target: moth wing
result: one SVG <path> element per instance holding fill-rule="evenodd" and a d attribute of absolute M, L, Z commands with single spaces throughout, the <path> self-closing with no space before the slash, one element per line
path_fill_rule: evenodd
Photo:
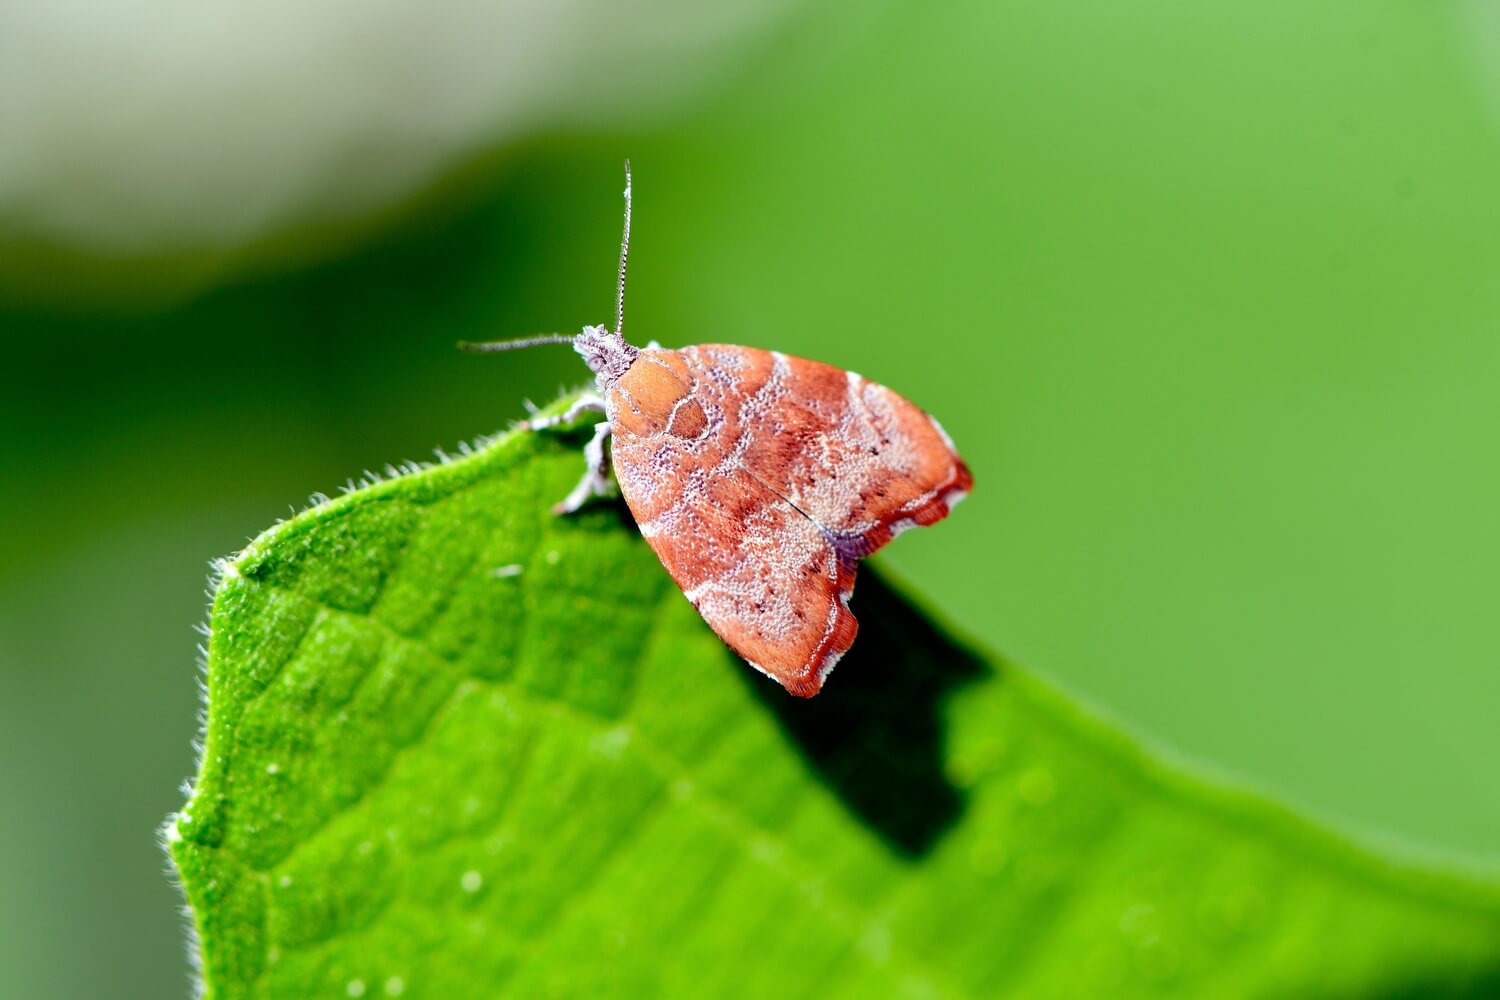
<path fill-rule="evenodd" d="M 935 420 L 891 390 L 831 366 L 756 349 L 727 345 L 701 345 L 681 351 L 646 351 L 610 396 L 617 479 L 638 525 L 674 580 L 725 644 L 796 695 L 812 696 L 855 637 L 858 624 L 847 606 L 859 558 L 878 549 L 904 528 L 940 521 L 973 484 L 968 470 Z"/>
<path fill-rule="evenodd" d="M 745 470 L 733 467 L 716 476 L 701 476 L 701 456 L 686 452 L 667 439 L 616 439 L 614 462 L 623 494 L 645 536 L 670 575 L 713 630 L 736 653 L 799 697 L 817 695 L 826 676 L 855 639 L 858 623 L 846 604 L 854 583 L 854 561 L 844 558 L 818 526 Z M 670 501 L 659 494 L 664 482 L 677 486 Z M 649 480 L 640 473 L 649 468 Z"/>
<path fill-rule="evenodd" d="M 773 390 L 739 428 L 749 441 L 739 464 L 823 528 L 843 554 L 856 559 L 875 551 L 907 528 L 932 524 L 944 518 L 972 487 L 972 475 L 937 422 L 896 392 L 853 373 L 809 360 L 776 355 Z"/>

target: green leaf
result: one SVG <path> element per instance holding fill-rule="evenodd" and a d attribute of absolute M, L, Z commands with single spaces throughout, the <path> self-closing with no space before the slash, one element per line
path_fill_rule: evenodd
<path fill-rule="evenodd" d="M 794 701 L 727 652 L 671 584 L 619 504 L 597 504 L 570 518 L 549 513 L 583 470 L 574 437 L 513 432 L 466 458 L 367 487 L 273 527 L 224 568 L 212 610 L 206 739 L 198 782 L 167 838 L 194 916 L 206 993 L 215 998 L 348 996 L 1309 997 L 1487 996 L 1500 991 L 1500 887 L 1370 854 L 1262 800 L 1182 775 L 1016 667 L 966 648 L 868 570 L 854 602 L 863 634 L 820 698 Z"/>

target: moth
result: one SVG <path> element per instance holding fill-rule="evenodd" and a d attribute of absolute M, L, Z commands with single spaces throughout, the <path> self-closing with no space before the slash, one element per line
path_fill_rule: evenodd
<path fill-rule="evenodd" d="M 544 344 L 570 344 L 594 374 L 596 392 L 580 397 L 563 413 L 526 422 L 532 431 L 572 423 L 589 412 L 604 414 L 585 449 L 586 473 L 555 511 L 570 514 L 594 497 L 610 494 L 610 469 L 639 529 L 677 585 L 717 635 L 743 659 L 799 697 L 813 697 L 856 636 L 858 624 L 848 606 L 859 561 L 905 530 L 941 521 L 972 488 L 972 475 L 939 423 L 895 392 L 849 371 L 772 351 L 719 343 L 667 350 L 653 342 L 640 349 L 622 338 L 632 192 L 627 160 L 624 229 L 620 252 L 614 329 L 586 325 L 581 333 L 459 345 L 470 352 L 506 351 Z"/>

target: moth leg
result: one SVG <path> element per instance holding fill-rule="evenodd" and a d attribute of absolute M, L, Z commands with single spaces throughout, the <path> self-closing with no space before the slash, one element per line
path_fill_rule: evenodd
<path fill-rule="evenodd" d="M 524 428 L 535 431 L 549 428 L 563 424 L 571 424 L 586 412 L 605 413 L 605 405 L 603 397 L 593 394 L 585 394 L 573 402 L 563 413 L 540 417 L 533 416 L 522 424 Z"/>
<path fill-rule="evenodd" d="M 553 508 L 555 514 L 566 514 L 575 512 L 593 497 L 611 495 L 611 479 L 609 475 L 609 464 L 604 445 L 611 432 L 611 425 L 607 420 L 595 425 L 595 432 L 584 451 L 587 468 L 583 477 L 565 499 Z"/>

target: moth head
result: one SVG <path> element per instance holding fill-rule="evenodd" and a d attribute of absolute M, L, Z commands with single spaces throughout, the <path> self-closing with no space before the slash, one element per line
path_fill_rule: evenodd
<path fill-rule="evenodd" d="M 620 334 L 600 325 L 586 328 L 572 340 L 573 348 L 584 360 L 601 386 L 615 383 L 626 372 L 639 354 L 638 349 L 628 344 Z"/>
<path fill-rule="evenodd" d="M 628 370 L 639 354 L 639 350 L 626 342 L 620 334 L 600 325 L 584 328 L 580 334 L 571 336 L 552 334 L 515 340 L 478 343 L 460 342 L 460 349 L 473 353 L 501 352 L 547 344 L 571 344 L 595 375 L 597 383 L 603 388 L 613 384 Z"/>

